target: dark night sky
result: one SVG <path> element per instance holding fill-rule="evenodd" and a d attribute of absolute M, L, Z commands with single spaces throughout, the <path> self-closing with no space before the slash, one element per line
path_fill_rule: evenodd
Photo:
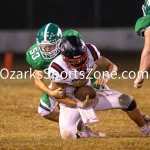
<path fill-rule="evenodd" d="M 98 0 L 98 4 L 96 4 L 97 8 L 98 9 L 94 8 L 94 0 L 53 0 L 55 1 L 49 0 L 43 0 L 43 4 L 41 0 L 30 0 L 30 2 L 33 2 L 33 6 L 28 7 L 28 0 L 1 0 L 0 10 L 1 18 L 0 29 L 18 29 L 37 28 L 41 27 L 44 23 L 52 22 L 57 24 L 61 27 L 104 27 L 129 27 L 134 25 L 136 21 L 142 14 L 141 6 L 144 1 L 126 0 L 117 0 L 113 1 L 109 0 Z M 96 17 L 96 22 L 94 15 L 97 10 Z"/>

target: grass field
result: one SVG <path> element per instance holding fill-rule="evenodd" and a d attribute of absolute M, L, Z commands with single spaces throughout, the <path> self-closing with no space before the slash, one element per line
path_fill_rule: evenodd
<path fill-rule="evenodd" d="M 38 115 L 37 110 L 39 102 L 39 97 L 42 93 L 34 87 L 33 80 L 25 79 L 27 80 L 4 80 L 0 79 L 0 115 L 1 113 L 0 122 L 0 150 L 28 150 L 32 149 L 39 150 L 50 149 L 54 150 L 58 149 L 71 150 L 79 149 L 90 150 L 103 149 L 101 150 L 110 149 L 108 150 L 122 149 L 126 150 L 127 149 L 150 149 L 150 138 L 142 137 L 140 132 L 137 126 L 131 121 L 129 119 L 125 113 L 120 110 L 114 110 L 104 111 L 98 112 L 100 122 L 91 127 L 95 130 L 99 130 L 102 132 L 104 132 L 110 136 L 109 138 L 97 138 L 70 140 L 63 140 L 60 138 L 58 124 L 47 120 L 43 118 Z M 149 85 L 149 81 L 145 82 L 143 88 L 138 90 L 133 88 L 133 80 L 112 80 L 108 83 L 110 87 L 123 92 L 133 95 L 138 102 L 139 106 L 144 113 L 150 114 L 150 96 L 149 92 L 150 90 Z"/>
<path fill-rule="evenodd" d="M 54 122 L 49 121 L 43 118 L 37 113 L 37 109 L 39 104 L 39 99 L 41 92 L 35 88 L 33 80 L 25 79 L 27 80 L 6 80 L 0 79 L 0 141 L 0 150 L 61 150 L 59 149 L 66 150 L 117 150 L 121 149 L 122 150 L 134 149 L 139 150 L 150 150 L 150 138 L 146 137 L 142 137 L 139 129 L 127 116 L 123 111 L 119 110 L 111 110 L 98 112 L 99 120 L 101 121 L 91 127 L 95 130 L 99 130 L 105 133 L 110 136 L 107 138 L 95 138 L 85 139 L 67 140 L 63 140 L 60 138 L 58 124 Z M 133 80 L 110 80 L 108 85 L 112 88 L 120 91 L 125 93 L 133 95 L 142 111 L 150 115 L 150 84 L 149 80 L 146 81 L 141 89 L 133 89 Z M 120 59 L 115 59 L 111 54 L 107 54 L 108 58 L 115 62 L 119 66 L 119 70 L 136 70 L 138 66 L 140 55 L 130 55 L 130 61 L 128 55 L 116 56 Z M 15 60 L 14 69 L 17 70 L 21 69 L 25 69 L 29 66 L 26 63 L 25 65 L 20 62 L 22 58 L 20 57 L 19 61 Z M 4 65 L 0 64 L 1 68 Z"/>

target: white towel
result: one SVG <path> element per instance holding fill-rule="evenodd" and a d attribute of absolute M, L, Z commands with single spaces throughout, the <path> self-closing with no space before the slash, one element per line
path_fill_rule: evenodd
<path fill-rule="evenodd" d="M 85 125 L 89 125 L 99 121 L 97 114 L 95 112 L 92 107 L 90 107 L 85 109 L 77 108 L 81 116 L 82 120 Z"/>

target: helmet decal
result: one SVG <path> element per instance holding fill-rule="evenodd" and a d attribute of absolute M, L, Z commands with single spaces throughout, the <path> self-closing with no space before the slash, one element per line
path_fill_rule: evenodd
<path fill-rule="evenodd" d="M 44 41 L 47 41 L 47 39 L 49 36 L 49 34 L 48 36 L 49 32 L 47 32 L 48 28 L 49 27 L 51 23 L 49 23 L 48 25 L 47 23 L 44 33 Z M 50 39 L 49 38 L 49 40 L 50 40 Z"/>
<path fill-rule="evenodd" d="M 144 4 L 142 6 L 143 15 L 146 16 L 146 15 L 150 15 L 150 0 L 145 0 Z"/>

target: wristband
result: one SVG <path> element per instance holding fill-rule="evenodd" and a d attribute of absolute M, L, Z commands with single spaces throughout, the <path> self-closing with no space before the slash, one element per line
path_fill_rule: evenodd
<path fill-rule="evenodd" d="M 107 79 L 111 79 L 109 78 L 111 77 L 109 73 L 107 73 L 104 75 Z"/>
<path fill-rule="evenodd" d="M 83 108 L 83 102 L 78 101 L 77 104 L 78 109 L 79 108 Z"/>

